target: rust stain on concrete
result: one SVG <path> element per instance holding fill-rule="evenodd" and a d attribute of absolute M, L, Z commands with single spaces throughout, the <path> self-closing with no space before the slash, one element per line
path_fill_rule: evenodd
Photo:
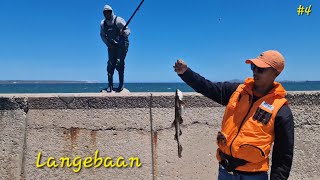
<path fill-rule="evenodd" d="M 90 131 L 91 142 L 92 148 L 93 151 L 91 152 L 95 152 L 96 148 L 96 139 L 97 131 Z"/>
<path fill-rule="evenodd" d="M 71 144 L 71 148 L 74 149 L 77 138 L 80 131 L 80 129 L 78 128 L 72 128 L 74 127 L 70 128 L 70 134 Z"/>

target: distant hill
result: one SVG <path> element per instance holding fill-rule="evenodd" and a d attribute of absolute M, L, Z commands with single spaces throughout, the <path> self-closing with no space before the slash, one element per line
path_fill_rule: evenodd
<path fill-rule="evenodd" d="M 0 80 L 0 84 L 64 84 L 69 83 L 67 84 L 74 83 L 99 83 L 96 81 L 69 81 L 53 80 Z"/>
<path fill-rule="evenodd" d="M 308 82 L 306 83 L 311 82 L 312 83 L 317 82 L 315 83 L 319 82 L 320 82 L 320 81 L 311 81 L 307 80 L 301 81 L 287 80 L 281 80 L 276 82 L 285 83 L 304 83 Z M 236 79 L 232 79 L 227 81 L 228 82 L 243 83 L 244 81 L 245 80 Z"/>
<path fill-rule="evenodd" d="M 0 80 L 0 84 L 70 84 L 89 83 L 106 83 L 108 82 L 90 81 L 74 81 L 56 80 Z M 319 82 L 320 84 L 320 81 L 308 81 L 310 80 L 302 81 L 283 80 L 282 80 L 278 82 L 285 83 L 312 83 L 316 82 L 315 83 Z M 227 81 L 227 82 L 238 83 L 243 83 L 244 81 L 245 80 L 236 79 L 232 79 Z M 176 82 L 138 82 L 141 83 L 163 83 L 178 83 Z M 223 81 L 211 81 L 214 82 L 225 82 Z M 138 83 L 136 82 L 126 82 L 129 83 Z M 183 84 L 185 83 L 183 82 L 178 82 Z"/>
<path fill-rule="evenodd" d="M 303 81 L 297 81 L 287 80 L 283 80 L 279 82 L 286 83 L 304 83 L 313 82 L 311 83 L 316 82 L 320 82 L 320 81 L 311 81 L 307 80 Z"/>
<path fill-rule="evenodd" d="M 234 79 L 227 81 L 230 82 L 242 83 L 245 81 L 243 80 L 237 79 Z"/>

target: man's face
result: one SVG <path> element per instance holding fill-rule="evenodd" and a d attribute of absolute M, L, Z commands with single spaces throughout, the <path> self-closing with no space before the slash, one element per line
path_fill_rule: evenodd
<path fill-rule="evenodd" d="M 103 11 L 103 12 L 105 19 L 110 20 L 111 19 L 112 11 L 110 10 L 107 10 Z"/>
<path fill-rule="evenodd" d="M 253 72 L 253 76 L 255 84 L 255 86 L 259 87 L 273 84 L 274 81 L 278 75 L 278 73 L 275 69 L 271 67 L 267 68 L 260 68 L 256 66 L 253 64 L 251 64 L 251 68 Z"/>

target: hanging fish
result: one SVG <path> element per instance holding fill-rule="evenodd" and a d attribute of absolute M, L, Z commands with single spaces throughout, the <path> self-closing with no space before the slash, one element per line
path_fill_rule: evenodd
<path fill-rule="evenodd" d="M 172 124 L 172 127 L 175 127 L 175 134 L 174 138 L 177 142 L 178 146 L 178 157 L 181 158 L 182 147 L 179 140 L 179 136 L 183 135 L 182 134 L 182 132 L 180 128 L 180 124 L 184 123 L 183 122 L 182 116 L 182 112 L 184 107 L 184 102 L 182 100 L 183 96 L 181 91 L 178 89 L 177 88 L 175 95 L 175 118 Z"/>

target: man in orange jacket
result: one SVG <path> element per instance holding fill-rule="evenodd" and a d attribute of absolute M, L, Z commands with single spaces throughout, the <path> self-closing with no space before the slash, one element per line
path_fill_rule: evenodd
<path fill-rule="evenodd" d="M 256 58 L 244 61 L 250 65 L 253 72 L 253 78 L 247 78 L 243 84 L 226 82 L 222 83 L 214 83 L 204 78 L 191 70 L 183 60 L 179 60 L 174 64 L 174 69 L 182 79 L 197 92 L 202 94 L 218 103 L 226 106 L 225 113 L 222 122 L 222 127 L 217 136 L 217 143 L 218 147 L 216 155 L 219 162 L 219 180 L 231 180 L 235 179 L 240 180 L 268 180 L 269 159 L 269 155 L 272 143 L 274 143 L 272 157 L 272 162 L 270 179 L 288 179 L 291 168 L 293 156 L 294 138 L 294 125 L 292 113 L 285 98 L 286 92 L 280 83 L 275 82 L 276 77 L 284 70 L 284 58 L 278 51 L 270 50 L 262 53 Z"/>

